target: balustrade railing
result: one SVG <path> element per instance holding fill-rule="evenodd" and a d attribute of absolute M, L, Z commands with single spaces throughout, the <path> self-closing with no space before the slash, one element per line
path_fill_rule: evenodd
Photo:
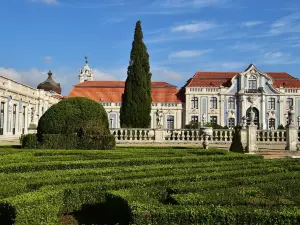
<path fill-rule="evenodd" d="M 110 129 L 112 135 L 113 134 L 115 137 L 117 142 L 129 142 L 134 141 L 143 142 L 147 142 L 154 141 L 154 130 L 152 129 L 144 129 L 126 128 L 120 128 L 118 129 Z"/>
<path fill-rule="evenodd" d="M 286 130 L 257 130 L 257 142 L 259 143 L 270 144 L 285 144 L 286 142 Z"/>
<path fill-rule="evenodd" d="M 155 137 L 155 129 L 148 129 L 126 128 L 120 128 L 118 129 L 110 129 L 111 133 L 115 136 L 117 143 L 128 142 L 152 142 L 157 141 L 157 137 Z M 203 142 L 204 140 L 203 132 L 201 130 L 193 129 L 182 129 L 166 130 L 160 130 L 159 136 L 162 135 L 162 141 L 166 143 L 173 142 Z M 231 143 L 234 135 L 234 130 L 230 129 L 214 129 L 211 136 L 208 137 L 208 141 L 212 143 Z"/>

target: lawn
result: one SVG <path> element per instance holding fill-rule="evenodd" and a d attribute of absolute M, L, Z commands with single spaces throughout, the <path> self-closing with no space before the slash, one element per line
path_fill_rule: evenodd
<path fill-rule="evenodd" d="M 237 154 L 222 150 L 203 150 L 195 148 L 175 148 L 167 147 L 159 148 L 143 147 L 133 148 L 120 147 L 115 150 L 104 151 L 70 150 L 27 150 L 7 148 L 0 148 L 0 218 L 1 224 L 26 224 L 30 225 L 57 224 L 134 224 L 142 225 L 151 224 L 163 225 L 181 224 L 300 224 L 300 159 L 281 159 L 265 160 L 259 156 Z"/>

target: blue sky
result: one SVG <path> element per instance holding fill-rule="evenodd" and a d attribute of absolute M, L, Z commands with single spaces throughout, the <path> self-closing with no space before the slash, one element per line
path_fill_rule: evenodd
<path fill-rule="evenodd" d="M 144 40 L 150 55 L 150 63 L 154 81 L 166 81 L 180 87 L 197 71 L 243 71 L 252 62 L 262 71 L 285 71 L 296 77 L 300 77 L 300 0 L 163 0 L 9 0 L 0 0 L 0 75 L 6 76 L 35 87 L 47 77 L 46 73 L 50 68 L 53 72 L 55 80 L 61 83 L 64 95 L 68 94 L 73 85 L 78 83 L 78 72 L 84 65 L 84 56 L 88 55 L 90 66 L 94 69 L 97 80 L 125 80 L 135 25 L 137 20 L 141 20 L 144 36 Z"/>

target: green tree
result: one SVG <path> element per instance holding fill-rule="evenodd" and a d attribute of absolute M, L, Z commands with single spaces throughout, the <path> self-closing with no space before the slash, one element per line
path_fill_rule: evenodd
<path fill-rule="evenodd" d="M 140 20 L 136 24 L 134 38 L 131 51 L 130 60 L 127 73 L 127 78 L 125 84 L 125 89 L 122 98 L 122 103 L 120 111 L 120 119 L 121 127 L 140 128 L 146 128 L 149 126 L 151 118 L 150 116 L 152 99 L 151 92 L 151 79 L 152 75 L 150 71 L 149 56 L 147 49 L 143 41 L 143 35 Z"/>

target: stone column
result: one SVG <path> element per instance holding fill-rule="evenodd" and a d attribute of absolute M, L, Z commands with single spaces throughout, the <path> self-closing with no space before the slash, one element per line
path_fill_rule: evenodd
<path fill-rule="evenodd" d="M 220 123 L 218 123 L 222 126 L 225 126 L 224 121 L 225 114 L 224 107 L 224 103 L 225 103 L 224 99 L 224 95 L 220 95 L 220 98 L 219 105 L 220 103 L 219 107 L 220 105 L 219 116 Z M 227 105 L 227 102 L 226 103 Z"/>
<path fill-rule="evenodd" d="M 265 122 L 266 120 L 266 110 L 265 105 L 266 97 L 267 96 L 263 95 L 261 97 L 261 111 L 260 115 L 261 115 L 260 121 L 261 119 L 260 124 L 263 126 L 259 129 L 267 129 L 267 126 Z"/>
<path fill-rule="evenodd" d="M 289 120 L 288 125 L 286 129 L 286 148 L 284 149 L 291 151 L 295 151 L 299 150 L 297 145 L 298 143 L 298 132 L 296 124 L 295 113 L 293 109 L 293 107 L 292 106 L 290 110 L 288 113 L 288 118 Z"/>

